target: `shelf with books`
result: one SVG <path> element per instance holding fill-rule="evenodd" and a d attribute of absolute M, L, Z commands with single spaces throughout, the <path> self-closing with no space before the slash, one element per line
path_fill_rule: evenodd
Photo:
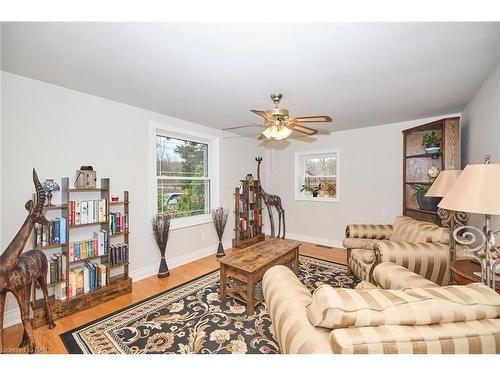
<path fill-rule="evenodd" d="M 57 210 L 67 209 L 67 205 L 65 204 L 60 204 L 62 205 L 45 206 L 43 208 L 44 211 L 48 211 Z"/>
<path fill-rule="evenodd" d="M 67 241 L 66 243 L 58 243 L 52 244 L 45 246 L 36 246 L 35 249 L 40 250 L 48 250 L 63 247 L 68 245 Z"/>
<path fill-rule="evenodd" d="M 76 228 L 85 227 L 91 226 L 98 225 L 108 224 L 108 221 L 102 221 L 104 222 L 99 222 L 87 223 L 83 224 L 69 225 L 69 228 L 72 229 Z"/>
<path fill-rule="evenodd" d="M 41 248 L 42 243 L 46 244 L 42 250 L 55 249 L 56 253 L 47 252 L 47 258 L 65 259 L 57 264 L 57 277 L 61 276 L 60 269 L 62 263 L 64 280 L 51 280 L 50 297 L 50 301 L 53 312 L 53 317 L 56 319 L 95 305 L 131 291 L 132 280 L 129 276 L 128 248 L 129 240 L 128 222 L 129 206 L 129 192 L 124 190 L 122 201 L 110 203 L 110 178 L 101 179 L 101 187 L 94 189 L 78 189 L 70 188 L 70 179 L 66 177 L 61 179 L 61 203 L 46 210 L 58 216 L 54 221 L 61 221 L 67 225 L 53 226 L 48 231 L 36 233 L 34 241 L 35 247 Z M 127 218 L 127 232 L 111 235 L 110 220 L 110 206 L 116 206 Z M 115 245 L 110 239 L 121 235 L 120 243 L 126 244 L 127 250 L 127 259 L 123 259 L 123 263 L 116 267 L 112 266 L 110 248 Z M 45 316 L 42 305 L 39 300 L 41 296 L 34 287 L 33 298 L 33 323 L 35 327 L 45 324 Z M 48 243 L 54 233 L 59 235 L 58 240 L 63 239 L 65 243 Z M 101 242 L 105 232 L 106 243 L 103 251 Z M 91 233 L 86 240 L 81 239 L 87 231 Z M 76 259 L 74 249 L 75 244 L 79 245 Z M 79 288 L 75 284 L 75 275 L 78 275 Z M 77 295 L 70 294 L 78 289 Z M 89 193 L 84 195 L 80 193 Z"/>
<path fill-rule="evenodd" d="M 262 209 L 263 201 L 259 181 L 245 179 L 240 181 L 239 185 L 235 190 L 234 197 L 235 195 L 235 237 L 233 240 L 233 247 L 239 248 L 243 248 L 265 239 L 262 226 Z"/>

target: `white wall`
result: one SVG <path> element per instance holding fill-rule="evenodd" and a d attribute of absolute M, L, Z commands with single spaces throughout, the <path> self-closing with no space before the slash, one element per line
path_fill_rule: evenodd
<path fill-rule="evenodd" d="M 151 232 L 149 177 L 149 125 L 151 121 L 219 136 L 225 133 L 206 127 L 104 99 L 8 73 L 2 72 L 2 109 L 3 135 L 1 141 L 2 182 L 1 199 L 2 204 L 1 251 L 8 245 L 26 216 L 24 205 L 32 194 L 31 168 L 35 167 L 41 179 L 68 177 L 73 180 L 75 172 L 82 165 L 92 165 L 97 172 L 98 178 L 107 177 L 111 178 L 111 194 L 122 194 L 123 189 L 130 191 L 130 223 L 131 273 L 136 279 L 156 273 L 159 260 L 159 254 Z M 239 179 L 256 168 L 254 160 L 258 142 L 245 138 L 221 139 L 220 181 L 221 204 L 232 211 L 233 205 L 233 189 Z M 167 248 L 167 261 L 171 267 L 214 252 L 218 241 L 212 223 L 172 231 Z M 17 306 L 9 297 L 7 308 L 6 325 L 15 321 Z M 230 216 L 224 238 L 226 244 L 232 237 L 233 222 Z M 60 201 L 60 195 L 55 193 L 54 201 Z"/>
<path fill-rule="evenodd" d="M 338 132 L 320 136 L 312 143 L 294 139 L 286 143 L 273 143 L 281 149 L 268 147 L 264 161 L 267 176 L 273 176 L 269 181 L 264 181 L 264 188 L 270 193 L 277 194 L 281 196 L 286 215 L 287 232 L 289 237 L 334 246 L 340 246 L 343 239 L 346 225 L 352 223 L 392 223 L 395 216 L 400 215 L 402 210 L 402 130 L 451 115 L 437 117 Z M 296 151 L 307 151 L 331 148 L 338 149 L 340 153 L 340 169 L 339 184 L 340 202 L 315 202 L 294 200 L 294 156 Z"/>
<path fill-rule="evenodd" d="M 484 157 L 487 153 L 491 155 L 491 163 L 500 163 L 500 64 L 481 87 L 468 104 L 461 114 L 462 122 L 462 167 L 468 164 L 484 163 Z M 472 224 L 482 226 L 483 224 L 483 218 L 476 215 L 471 216 Z M 500 228 L 500 217 L 493 217 L 493 224 L 496 229 Z"/>

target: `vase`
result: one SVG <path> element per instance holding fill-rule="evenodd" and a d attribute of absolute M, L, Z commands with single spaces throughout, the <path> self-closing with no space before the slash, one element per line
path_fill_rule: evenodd
<path fill-rule="evenodd" d="M 158 278 L 163 278 L 169 276 L 169 271 L 164 254 L 161 257 L 158 274 L 157 273 Z"/>
<path fill-rule="evenodd" d="M 438 207 L 437 207 L 442 198 L 438 197 L 428 197 L 420 195 L 417 195 L 417 202 L 420 208 L 421 209 L 427 211 L 437 212 Z"/>

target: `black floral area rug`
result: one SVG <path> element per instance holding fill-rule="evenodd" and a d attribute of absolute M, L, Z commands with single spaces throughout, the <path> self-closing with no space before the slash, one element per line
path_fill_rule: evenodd
<path fill-rule="evenodd" d="M 229 353 L 279 353 L 279 348 L 274 336 L 274 330 L 264 302 L 256 306 L 254 315 L 247 317 L 245 305 L 229 296 L 221 303 L 218 298 L 219 284 L 219 271 L 217 270 L 181 285 L 139 302 L 114 313 L 62 334 L 61 338 L 69 353 L 103 354 L 108 353 L 137 354 L 175 354 L 204 353 L 208 354 Z M 300 256 L 299 279 L 311 291 L 324 283 L 337 287 L 352 288 L 358 283 L 357 279 L 349 274 L 346 266 L 310 257 Z"/>

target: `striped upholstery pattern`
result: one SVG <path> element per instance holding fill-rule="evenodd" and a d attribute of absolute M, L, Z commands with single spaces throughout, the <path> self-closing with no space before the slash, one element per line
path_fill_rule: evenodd
<path fill-rule="evenodd" d="M 382 241 L 376 244 L 375 251 L 379 254 L 380 262 L 391 262 L 400 265 L 417 274 L 439 285 L 447 285 L 449 280 L 449 270 L 448 266 L 449 260 L 449 245 L 444 244 L 423 242 L 419 243 L 386 241 Z"/>
<path fill-rule="evenodd" d="M 388 225 L 362 224 L 351 224 L 346 226 L 346 238 L 376 239 L 389 239 L 392 233 L 393 229 L 392 225 Z"/>
<path fill-rule="evenodd" d="M 385 290 L 381 289 L 361 290 L 334 288 L 328 285 L 318 287 L 313 294 L 311 303 L 307 309 L 307 315 L 312 325 L 332 329 L 355 327 L 368 327 L 384 325 L 423 325 L 498 318 L 500 314 L 500 296 L 492 289 L 482 284 L 473 284 L 469 286 L 451 286 L 443 288 L 432 288 L 428 289 L 416 288 L 401 290 Z"/>
<path fill-rule="evenodd" d="M 416 220 L 412 218 L 404 216 L 398 216 L 395 220 L 392 233 L 390 237 L 390 241 L 411 242 L 428 242 L 449 243 L 449 231 L 432 223 Z"/>
<path fill-rule="evenodd" d="M 282 353 L 305 354 L 311 354 L 332 353 L 329 343 L 330 330 L 312 326 L 307 318 L 306 307 L 311 301 L 311 295 L 307 289 L 303 286 L 295 275 L 288 267 L 278 265 L 268 270 L 264 275 L 262 284 L 265 301 L 270 315 L 277 340 Z"/>
<path fill-rule="evenodd" d="M 360 281 L 370 281 L 369 274 L 371 267 L 372 269 L 372 264 L 363 261 L 364 256 L 361 254 L 369 251 L 370 250 L 355 249 L 348 250 L 348 260 L 347 258 L 348 265 L 351 271 L 357 276 Z"/>
<path fill-rule="evenodd" d="M 390 325 L 385 326 L 338 329 L 331 331 L 330 340 L 332 351 L 339 354 L 429 354 L 477 354 L 482 353 L 489 354 L 500 353 L 500 319 L 485 319 L 472 321 L 427 325 L 416 325 L 412 326 Z"/>
<path fill-rule="evenodd" d="M 372 239 L 350 238 L 345 238 L 343 241 L 343 248 L 358 249 L 373 250 L 375 245 L 381 240 L 378 240 Z"/>
<path fill-rule="evenodd" d="M 372 327 L 357 327 L 341 328 L 332 330 L 313 326 L 307 317 L 306 306 L 312 302 L 311 294 L 304 288 L 291 270 L 283 266 L 275 266 L 266 272 L 263 279 L 263 290 L 266 304 L 272 320 L 272 329 L 274 330 L 282 353 L 298 354 L 315 353 L 450 353 L 500 353 L 500 319 L 489 319 L 426 325 L 387 325 Z M 419 289 L 410 289 L 416 293 Z"/>
<path fill-rule="evenodd" d="M 393 289 L 400 290 L 409 286 L 417 288 L 427 288 L 438 287 L 438 285 L 411 271 L 397 264 L 388 262 L 378 264 L 374 269 L 373 276 L 375 284 L 384 289 Z"/>

